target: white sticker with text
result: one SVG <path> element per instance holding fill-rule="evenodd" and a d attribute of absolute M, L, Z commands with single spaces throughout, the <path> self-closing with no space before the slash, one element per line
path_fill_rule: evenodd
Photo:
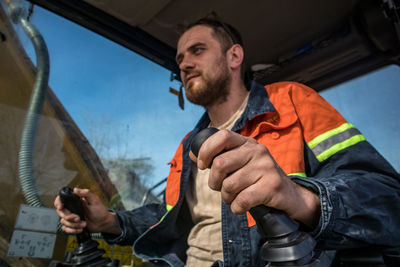
<path fill-rule="evenodd" d="M 34 207 L 22 204 L 20 207 L 16 223 L 14 227 L 18 229 L 40 231 L 47 232 L 56 233 L 58 225 L 59 218 L 55 210 L 55 209 L 39 207 Z"/>
<path fill-rule="evenodd" d="M 12 237 L 9 248 L 8 252 L 8 256 L 22 257 L 41 258 L 51 258 L 52 256 L 55 243 L 56 239 L 56 234 L 43 233 L 23 231 L 19 230 L 15 230 Z"/>

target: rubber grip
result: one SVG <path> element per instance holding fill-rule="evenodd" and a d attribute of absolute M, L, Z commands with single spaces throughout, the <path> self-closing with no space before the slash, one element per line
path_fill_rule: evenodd
<path fill-rule="evenodd" d="M 197 157 L 202 144 L 211 136 L 217 132 L 218 132 L 218 130 L 217 128 L 209 127 L 211 128 L 206 128 L 201 131 L 196 135 L 191 143 L 191 150 L 193 154 Z"/>
<path fill-rule="evenodd" d="M 76 214 L 81 218 L 79 219 L 84 220 L 84 209 L 83 205 L 79 196 L 78 196 L 74 193 L 72 188 L 68 187 L 63 187 L 59 192 L 60 199 L 64 207 L 65 208 L 67 209 L 72 213 Z"/>

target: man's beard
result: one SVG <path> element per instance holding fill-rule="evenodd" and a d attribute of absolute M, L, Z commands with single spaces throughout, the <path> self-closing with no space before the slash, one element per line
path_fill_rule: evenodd
<path fill-rule="evenodd" d="M 230 79 L 229 71 L 227 66 L 225 62 L 221 62 L 219 72 L 215 77 L 206 76 L 200 71 L 197 73 L 202 80 L 196 84 L 194 83 L 187 87 L 185 87 L 185 92 L 187 99 L 191 102 L 195 104 L 200 105 L 206 108 L 216 104 L 222 103 L 226 101 L 229 93 Z"/>

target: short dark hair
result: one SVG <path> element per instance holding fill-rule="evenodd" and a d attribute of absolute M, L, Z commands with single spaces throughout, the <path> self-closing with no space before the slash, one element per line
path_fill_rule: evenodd
<path fill-rule="evenodd" d="M 202 18 L 186 26 L 184 31 L 182 34 L 192 28 L 201 25 L 209 27 L 213 30 L 212 35 L 218 40 L 221 45 L 222 52 L 225 52 L 235 44 L 240 44 L 244 50 L 244 45 L 239 31 L 229 24 L 221 21 L 217 19 L 210 18 Z M 244 59 L 241 68 L 241 76 L 243 81 L 245 81 L 245 66 Z"/>
<path fill-rule="evenodd" d="M 195 26 L 202 25 L 210 27 L 213 31 L 214 37 L 219 41 L 224 52 L 228 50 L 231 46 L 235 44 L 240 44 L 243 48 L 243 42 L 239 32 L 231 25 L 216 19 L 208 18 L 202 18 L 190 24 L 186 27 L 185 32 Z"/>

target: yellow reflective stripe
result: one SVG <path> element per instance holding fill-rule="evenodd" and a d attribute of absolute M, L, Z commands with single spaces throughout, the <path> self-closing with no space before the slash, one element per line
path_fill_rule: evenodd
<path fill-rule="evenodd" d="M 335 135 L 345 131 L 351 128 L 356 128 L 350 123 L 345 123 L 340 126 L 334 129 L 328 131 L 314 138 L 314 139 L 307 143 L 307 145 L 311 148 L 312 148 L 316 146 L 320 143 L 329 138 Z"/>
<path fill-rule="evenodd" d="M 168 211 L 173 210 L 171 209 L 175 206 L 166 204 L 166 210 Z M 163 221 L 164 217 L 165 219 L 166 213 L 160 220 L 160 222 Z"/>
<path fill-rule="evenodd" d="M 307 177 L 306 173 L 302 173 L 298 172 L 300 173 L 291 173 L 287 175 L 289 176 L 294 176 Z"/>
<path fill-rule="evenodd" d="M 327 159 L 336 153 L 359 142 L 364 141 L 367 139 L 362 135 L 360 133 L 359 135 L 355 135 L 344 141 L 336 144 L 332 146 L 328 149 L 316 156 L 317 159 L 321 162 Z"/>
<path fill-rule="evenodd" d="M 162 216 L 162 217 L 159 222 L 163 221 L 163 219 L 164 219 L 166 215 Z"/>

